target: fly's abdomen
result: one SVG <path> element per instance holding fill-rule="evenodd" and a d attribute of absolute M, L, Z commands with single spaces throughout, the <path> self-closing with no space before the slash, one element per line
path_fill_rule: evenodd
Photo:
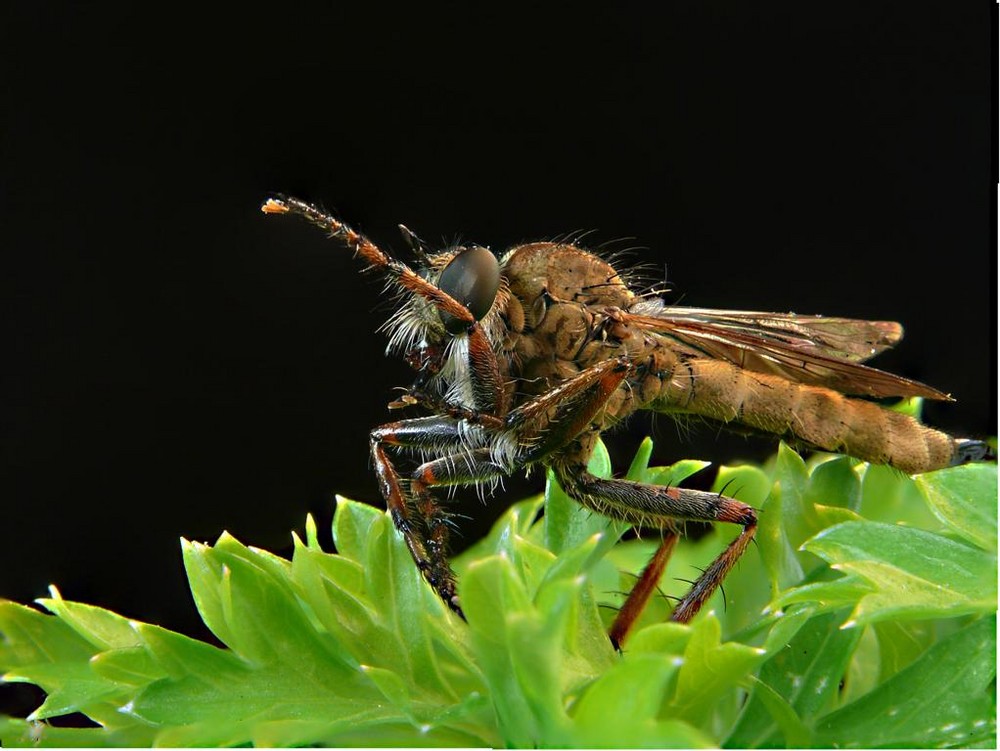
<path fill-rule="evenodd" d="M 680 360 L 663 382 L 659 393 L 647 407 L 665 413 L 694 414 L 726 423 L 733 422 L 755 429 L 786 437 L 822 450 L 847 454 L 866 461 L 890 465 L 908 473 L 918 473 L 949 466 L 956 457 L 958 442 L 949 435 L 926 427 L 910 417 L 865 400 L 849 397 L 829 389 L 795 383 L 774 375 L 750 372 L 724 361 L 707 359 Z"/>

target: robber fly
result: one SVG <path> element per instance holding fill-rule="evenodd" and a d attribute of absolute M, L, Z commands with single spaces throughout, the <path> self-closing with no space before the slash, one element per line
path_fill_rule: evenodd
<path fill-rule="evenodd" d="M 360 233 L 317 207 L 283 196 L 263 203 L 265 214 L 296 214 L 316 225 L 386 276 L 401 305 L 386 325 L 390 352 L 400 353 L 416 371 L 415 383 L 389 407 L 421 406 L 431 414 L 387 423 L 370 432 L 370 449 L 380 488 L 394 523 L 425 579 L 455 612 L 462 613 L 448 556 L 449 518 L 432 491 L 445 486 L 484 484 L 536 464 L 550 467 L 568 495 L 598 514 L 661 530 L 662 542 L 614 621 L 609 637 L 619 648 L 659 580 L 685 520 L 739 524 L 743 530 L 697 580 L 672 611 L 672 621 L 689 622 L 717 588 L 753 539 L 758 520 L 754 507 L 717 493 L 595 477 L 586 468 L 599 434 L 641 408 L 671 415 L 692 415 L 775 434 L 801 446 L 842 453 L 916 474 L 985 456 L 985 443 L 948 436 L 864 397 L 913 396 L 949 401 L 949 396 L 929 386 L 863 365 L 864 361 L 899 342 L 903 329 L 898 323 L 788 314 L 718 310 L 665 305 L 660 296 L 637 294 L 608 261 L 571 243 L 539 242 L 515 246 L 499 256 L 475 244 L 431 253 L 405 226 L 400 228 L 420 262 L 416 270 L 388 254 Z M 417 466 L 403 474 L 395 467 L 401 454 Z"/>

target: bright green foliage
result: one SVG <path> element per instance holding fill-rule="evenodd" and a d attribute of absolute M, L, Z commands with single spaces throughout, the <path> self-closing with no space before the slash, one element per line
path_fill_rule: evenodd
<path fill-rule="evenodd" d="M 339 498 L 333 528 L 337 554 L 321 551 L 311 517 L 290 561 L 240 543 L 225 533 L 213 546 L 183 541 L 184 560 L 195 604 L 224 649 L 58 596 L 38 601 L 50 613 L 0 600 L 0 667 L 5 681 L 37 683 L 48 695 L 29 719 L 0 718 L 2 746 L 177 746 L 264 745 L 598 747 L 793 747 L 992 746 L 995 742 L 997 472 L 994 465 L 969 465 L 912 478 L 845 458 L 820 457 L 808 464 L 784 445 L 768 467 L 721 467 L 714 489 L 760 508 L 758 541 L 691 625 L 668 623 L 669 598 L 654 598 L 620 655 L 613 650 L 605 630 L 658 540 L 625 535 L 628 528 L 580 508 L 549 478 L 544 496 L 512 505 L 486 537 L 455 560 L 467 624 L 448 611 L 422 579 L 385 512 Z M 678 596 L 739 530 L 720 524 L 705 536 L 679 544 L 661 587 L 666 596 Z M 629 479 L 675 485 L 706 465 L 686 460 L 667 468 L 647 468 L 652 445 L 646 441 L 628 471 Z M 53 727 L 49 719 L 81 711 L 102 727 L 83 729 Z M 591 470 L 607 477 L 611 466 L 602 446 L 591 463 Z"/>

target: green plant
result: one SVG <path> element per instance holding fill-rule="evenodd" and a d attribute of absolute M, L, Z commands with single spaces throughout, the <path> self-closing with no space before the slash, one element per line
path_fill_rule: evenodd
<path fill-rule="evenodd" d="M 58 596 L 39 601 L 52 615 L 12 602 L 0 602 L 0 667 L 6 680 L 36 683 L 48 696 L 29 719 L 0 718 L 2 745 L 175 746 L 259 745 L 628 747 L 921 746 L 995 746 L 997 466 L 966 465 L 912 478 L 891 470 L 824 455 L 808 464 L 784 445 L 766 467 L 721 467 L 716 487 L 762 509 L 758 549 L 749 551 L 725 585 L 689 627 L 666 622 L 667 598 L 655 598 L 621 655 L 613 650 L 604 631 L 656 541 L 619 539 L 626 527 L 589 513 L 568 499 L 550 478 L 544 495 L 512 505 L 488 535 L 456 560 L 467 624 L 448 611 L 423 582 L 384 512 L 339 498 L 333 529 L 338 553 L 321 551 L 311 518 L 290 562 L 224 535 L 212 546 L 183 541 L 184 560 L 197 608 L 225 649 Z M 662 585 L 666 595 L 677 595 L 687 585 L 674 580 L 707 563 L 736 532 L 721 525 L 701 538 L 680 544 Z M 627 474 L 633 479 L 676 484 L 705 464 L 686 460 L 666 468 L 647 468 L 652 445 L 647 439 Z M 102 725 L 98 728 L 54 728 L 46 719 L 80 711 Z M 608 475 L 609 459 L 601 446 L 591 470 Z"/>

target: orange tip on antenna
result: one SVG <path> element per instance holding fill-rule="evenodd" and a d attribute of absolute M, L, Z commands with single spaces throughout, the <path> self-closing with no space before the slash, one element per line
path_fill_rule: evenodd
<path fill-rule="evenodd" d="M 268 198 L 261 207 L 261 211 L 266 214 L 280 214 L 289 212 L 289 208 L 284 203 L 276 199 Z"/>

